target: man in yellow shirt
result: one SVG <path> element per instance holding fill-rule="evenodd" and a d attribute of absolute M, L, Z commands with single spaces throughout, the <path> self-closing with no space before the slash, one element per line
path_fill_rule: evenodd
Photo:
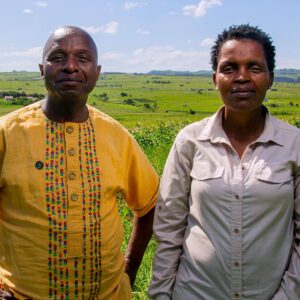
<path fill-rule="evenodd" d="M 144 252 L 152 233 L 153 212 L 158 188 L 158 176 L 133 138 L 118 122 L 86 104 L 88 96 L 98 79 L 101 67 L 97 63 L 97 48 L 91 37 L 84 31 L 76 27 L 68 26 L 56 30 L 47 41 L 43 53 L 43 63 L 39 67 L 48 92 L 46 99 L 0 118 L 0 290 L 5 297 L 19 299 L 117 299 L 124 300 L 131 299 L 131 287 Z M 132 235 L 124 258 L 120 250 L 123 237 L 123 229 L 117 206 L 117 196 L 120 192 L 135 214 Z"/>

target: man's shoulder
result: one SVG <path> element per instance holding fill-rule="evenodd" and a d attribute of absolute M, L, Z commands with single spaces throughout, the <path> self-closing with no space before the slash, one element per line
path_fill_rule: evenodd
<path fill-rule="evenodd" d="M 129 134 L 128 133 L 127 129 L 116 120 L 110 116 L 103 112 L 91 106 L 87 105 L 88 107 L 91 120 L 97 125 L 97 124 L 101 124 L 101 125 L 106 127 L 106 129 L 109 129 L 123 132 L 127 134 Z"/>
<path fill-rule="evenodd" d="M 40 102 L 36 102 L 34 103 L 29 105 L 11 112 L 1 117 L 0 118 L 0 125 L 6 125 L 17 122 L 18 123 L 19 123 L 26 120 L 31 120 L 34 115 L 40 110 Z"/>

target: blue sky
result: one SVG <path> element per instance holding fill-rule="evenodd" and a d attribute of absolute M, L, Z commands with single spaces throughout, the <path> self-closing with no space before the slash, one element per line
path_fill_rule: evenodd
<path fill-rule="evenodd" d="M 99 62 L 102 66 L 102 71 L 139 72 L 147 72 L 151 70 L 188 70 L 192 71 L 210 69 L 209 58 L 211 43 L 222 30 L 233 24 L 247 23 L 258 26 L 271 35 L 277 50 L 277 68 L 300 68 L 300 0 L 151 0 L 134 0 L 130 1 L 116 0 L 87 0 L 83 1 L 71 0 L 3 0 L 1 4 L 0 19 L 1 32 L 0 55 L 0 71 L 23 70 L 38 71 L 38 64 L 41 60 L 43 45 L 52 31 L 63 25 L 74 25 L 84 28 L 92 35 L 99 49 Z"/>

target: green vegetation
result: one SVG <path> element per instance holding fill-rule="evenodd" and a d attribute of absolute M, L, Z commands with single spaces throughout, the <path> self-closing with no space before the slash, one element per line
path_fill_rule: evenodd
<path fill-rule="evenodd" d="M 212 114 L 220 107 L 221 102 L 209 76 L 164 76 L 159 74 L 152 75 L 112 74 L 102 75 L 89 99 L 89 104 L 107 113 L 122 123 L 132 133 L 143 149 L 160 175 L 169 151 L 175 137 L 179 130 L 189 123 L 199 120 Z M 46 93 L 43 82 L 38 73 L 22 72 L 12 72 L 10 73 L 0 73 L 0 115 L 6 114 L 29 103 L 34 100 L 25 98 L 30 95 L 38 99 Z M 274 115 L 300 128 L 300 83 L 294 83 L 276 82 L 268 93 L 265 104 Z M 148 247 L 133 290 L 133 299 L 147 299 L 147 290 L 151 277 L 151 265 L 156 246 L 153 239 Z M 125 241 L 122 248 L 125 249 L 131 230 L 132 213 L 126 206 L 122 200 L 119 200 L 119 210 L 124 222 Z M 4 100 L 4 96 L 14 95 L 13 100 Z"/>

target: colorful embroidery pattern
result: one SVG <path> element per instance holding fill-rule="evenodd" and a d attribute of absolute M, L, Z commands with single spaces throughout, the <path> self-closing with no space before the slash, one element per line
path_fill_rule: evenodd
<path fill-rule="evenodd" d="M 58 299 L 62 299 L 61 295 L 64 295 L 64 299 L 68 299 L 69 293 L 67 255 L 67 203 L 64 179 L 64 158 L 65 154 L 64 143 L 64 135 L 63 126 L 64 125 L 48 121 L 46 125 L 46 143 L 45 172 L 46 194 L 46 201 L 49 225 L 48 260 L 49 282 L 49 298 Z"/>
<path fill-rule="evenodd" d="M 84 235 L 89 241 L 88 253 L 86 247 L 84 247 L 84 252 L 86 257 L 89 257 L 89 262 L 85 259 L 83 262 L 83 269 L 87 268 L 86 264 L 89 263 L 90 276 L 89 280 L 90 292 L 90 297 L 93 298 L 99 294 L 101 273 L 101 234 L 100 221 L 101 223 L 100 208 L 101 192 L 99 164 L 96 153 L 95 134 L 93 124 L 89 119 L 86 125 L 79 128 L 83 131 L 78 135 L 80 136 L 79 145 L 80 170 L 82 181 L 82 189 L 87 192 L 83 196 L 83 201 L 85 204 L 86 209 L 83 214 L 84 230 Z M 85 166 L 85 172 L 83 172 L 83 166 Z M 81 160 L 84 156 L 85 160 Z"/>
<path fill-rule="evenodd" d="M 81 214 L 82 222 L 82 233 L 81 237 L 82 251 L 82 255 L 78 257 L 68 257 L 68 201 L 66 179 L 65 129 L 63 124 L 47 121 L 46 128 L 46 145 L 45 176 L 46 202 L 48 217 L 49 230 L 48 253 L 49 295 L 49 299 L 95 299 L 99 293 L 101 277 L 101 223 L 100 208 L 101 192 L 99 163 L 96 152 L 95 135 L 94 128 L 90 119 L 86 122 L 79 125 L 78 148 L 78 159 L 80 174 L 82 193 L 82 202 L 79 209 Z"/>

